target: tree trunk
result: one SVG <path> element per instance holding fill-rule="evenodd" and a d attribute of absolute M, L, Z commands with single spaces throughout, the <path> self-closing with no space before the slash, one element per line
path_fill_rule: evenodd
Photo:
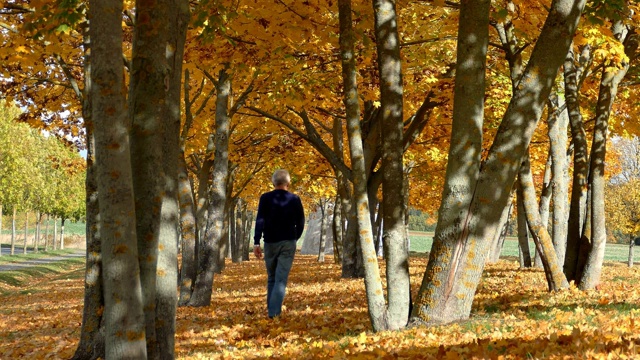
<path fill-rule="evenodd" d="M 175 358 L 175 340 L 177 296 L 176 287 L 178 280 L 178 249 L 180 218 L 180 213 L 178 197 L 179 187 L 178 171 L 180 159 L 183 158 L 180 150 L 181 96 L 182 65 L 189 15 L 189 2 L 184 0 L 175 0 L 168 3 L 170 11 L 166 14 L 169 20 L 167 29 L 169 49 L 175 50 L 167 52 L 167 62 L 170 69 L 170 76 L 164 111 L 165 124 L 163 139 L 163 145 L 164 194 L 161 207 L 161 222 L 159 232 L 159 247 L 157 265 L 156 290 L 156 314 L 155 321 L 157 345 L 156 358 L 170 360 Z"/>
<path fill-rule="evenodd" d="M 40 212 L 36 212 L 36 220 L 33 243 L 34 252 L 38 254 L 38 249 L 39 243 L 38 243 L 40 232 L 41 215 Z"/>
<path fill-rule="evenodd" d="M 461 1 L 457 49 L 457 67 L 454 96 L 453 123 L 451 133 L 451 144 L 438 220 L 426 272 L 411 316 L 416 320 L 429 323 L 436 322 L 444 322 L 468 316 L 468 314 L 451 314 L 451 312 L 467 312 L 456 308 L 449 309 L 452 305 L 447 304 L 447 298 L 454 298 L 452 291 L 455 269 L 462 260 L 464 244 L 458 235 L 462 233 L 467 225 L 467 213 L 473 197 L 480 167 L 480 159 L 482 148 L 482 135 L 486 55 L 488 43 L 488 34 L 490 1 L 484 0 L 475 2 Z M 441 279 L 441 272 L 447 274 L 444 283 Z"/>
<path fill-rule="evenodd" d="M 580 109 L 580 88 L 583 74 L 591 60 L 590 45 L 585 45 L 580 55 L 578 67 L 574 62 L 574 54 L 572 50 L 568 52 L 564 64 L 565 100 L 566 100 L 573 145 L 574 146 L 572 187 L 569 208 L 567 235 L 567 246 L 563 268 L 565 275 L 569 281 L 576 281 L 578 277 L 578 268 L 579 256 L 587 202 L 588 158 L 588 150 L 586 134 Z"/>
<path fill-rule="evenodd" d="M 354 206 L 353 213 L 357 222 L 358 234 L 358 241 L 360 245 L 365 273 L 365 285 L 369 315 L 374 331 L 378 331 L 386 327 L 385 304 L 373 239 L 367 191 L 367 176 L 364 159 L 362 136 L 360 125 L 360 112 L 357 87 L 354 47 L 354 36 L 351 17 L 351 0 L 339 0 L 340 44 L 344 90 L 343 100 L 347 115 L 347 129 L 352 167 L 354 194 Z"/>
<path fill-rule="evenodd" d="M 65 223 L 66 219 L 63 217 L 61 218 L 60 235 L 60 248 L 62 251 L 65 247 L 64 242 L 64 237 L 65 233 L 64 231 L 65 227 Z"/>
<path fill-rule="evenodd" d="M 479 174 L 470 170 L 468 166 L 478 169 L 481 147 L 471 147 L 471 143 L 481 143 L 481 122 L 471 124 L 469 119 L 482 118 L 484 91 L 484 60 L 488 35 L 482 35 L 488 26 L 489 2 L 461 3 L 461 18 L 458 47 L 459 66 L 473 64 L 476 68 L 466 77 L 457 69 L 456 78 L 465 81 L 457 81 L 454 97 L 454 129 L 460 129 L 459 133 L 452 131 L 452 139 L 442 204 L 439 213 L 439 220 L 428 265 L 413 313 L 412 318 L 427 323 L 444 323 L 469 318 L 472 302 L 481 276 L 487 251 L 486 246 L 497 230 L 501 209 L 505 206 L 523 157 L 544 109 L 544 103 L 548 97 L 551 87 L 568 49 L 584 5 L 584 0 L 553 0 L 550 11 L 523 75 L 518 84 Z M 465 94 L 467 106 L 462 106 L 455 99 L 463 95 L 458 86 L 468 90 L 471 83 L 476 91 Z M 476 115 L 456 116 L 456 111 L 470 111 L 475 108 Z M 471 39 L 479 46 L 469 48 L 464 42 Z M 475 56 L 464 57 L 470 49 L 476 49 Z M 472 201 L 468 201 L 464 195 L 468 191 L 472 196 Z M 477 15 L 467 19 L 466 12 Z M 454 178 L 460 185 L 452 188 Z M 466 201 L 467 206 L 459 207 L 462 200 Z M 449 172 L 449 166 L 460 171 Z"/>
<path fill-rule="evenodd" d="M 180 275 L 180 293 L 179 306 L 187 305 L 190 299 L 197 273 L 197 257 L 196 255 L 198 235 L 194 199 L 191 184 L 188 173 L 184 152 L 185 141 L 187 135 L 183 130 L 181 140 L 181 146 L 178 169 L 180 216 L 182 251 L 182 259 Z"/>
<path fill-rule="evenodd" d="M 523 206 L 532 235 L 542 262 L 550 291 L 555 291 L 570 287 L 563 272 L 550 237 L 545 225 L 541 221 L 536 200 L 535 188 L 530 168 L 529 157 L 527 153 L 519 173 L 519 187 L 522 191 Z"/>
<path fill-rule="evenodd" d="M 136 22 L 133 41 L 133 53 L 131 63 L 131 78 L 129 88 L 129 115 L 132 126 L 130 132 L 130 144 L 133 184 L 135 200 L 136 228 L 146 327 L 147 356 L 152 359 L 158 358 L 156 332 L 156 298 L 160 226 L 162 214 L 163 201 L 168 201 L 173 194 L 163 194 L 166 190 L 164 181 L 174 177 L 164 174 L 163 164 L 166 160 L 175 165 L 174 159 L 163 159 L 163 149 L 172 145 L 165 144 L 164 129 L 163 121 L 166 117 L 167 94 L 170 84 L 170 69 L 167 63 L 166 52 L 168 36 L 167 19 L 170 7 L 169 0 L 161 0 L 154 2 L 138 2 L 136 9 Z M 168 124 L 167 130 L 174 128 L 173 124 Z"/>
<path fill-rule="evenodd" d="M 57 246 L 58 228 L 57 223 L 58 225 L 57 219 L 58 218 L 54 216 L 54 226 L 53 231 L 52 246 L 53 250 L 57 250 Z"/>
<path fill-rule="evenodd" d="M 630 237 L 629 246 L 628 267 L 633 267 L 634 263 L 634 252 L 635 238 L 633 234 L 630 234 L 629 237 Z"/>
<path fill-rule="evenodd" d="M 10 251 L 10 255 L 15 255 L 15 251 L 16 233 L 16 208 L 14 204 L 13 208 L 12 217 L 12 227 L 11 240 Z"/>
<path fill-rule="evenodd" d="M 92 114 L 100 114 L 94 117 L 96 148 L 97 180 L 98 184 L 101 244 L 101 253 L 103 257 L 103 279 L 105 303 L 104 313 L 105 325 L 106 359 L 146 359 L 145 322 L 142 298 L 142 288 L 140 283 L 135 217 L 131 215 L 135 208 L 129 147 L 126 96 L 124 92 L 124 65 L 122 59 L 122 2 L 107 2 L 90 0 L 89 15 L 91 19 L 90 36 L 92 43 L 91 81 L 92 85 L 89 95 L 92 100 Z"/>
<path fill-rule="evenodd" d="M 519 180 L 516 191 L 517 197 L 517 219 L 519 252 L 520 268 L 530 268 L 532 264 L 529 246 L 529 231 L 524 205 L 524 200 L 523 189 L 521 185 L 522 180 Z"/>
<path fill-rule="evenodd" d="M 341 202 L 339 193 L 335 198 L 334 205 L 334 210 L 332 218 L 333 249 L 334 257 L 334 264 L 342 264 L 342 245 L 344 240 L 343 236 L 344 232 L 344 225 Z"/>
<path fill-rule="evenodd" d="M 83 117 L 86 131 L 87 165 L 85 182 L 86 226 L 86 252 L 84 294 L 84 304 L 80 340 L 72 360 L 94 360 L 105 357 L 104 330 L 101 326 L 104 306 L 104 300 L 102 278 L 102 266 L 101 243 L 99 220 L 99 209 L 97 187 L 95 156 L 94 127 L 91 110 L 91 85 L 89 47 L 89 37 L 85 35 L 85 82 L 83 102 Z M 48 233 L 48 216 L 47 220 L 46 233 Z"/>
<path fill-rule="evenodd" d="M 382 158 L 383 178 L 383 237 L 386 265 L 387 291 L 386 330 L 394 330 L 404 328 L 409 318 L 410 298 L 409 253 L 405 235 L 403 190 L 404 180 L 403 155 L 403 84 L 396 10 L 396 0 L 374 0 L 375 29 L 381 97 L 382 135 L 383 154 Z"/>
<path fill-rule="evenodd" d="M 325 260 L 326 240 L 326 231 L 325 227 L 326 221 L 326 214 L 327 210 L 326 208 L 327 200 L 321 200 L 320 203 L 321 216 L 320 229 L 320 234 L 319 249 L 317 261 L 323 264 Z"/>
<path fill-rule="evenodd" d="M 24 233 L 24 237 L 23 254 L 27 254 L 27 247 L 28 229 L 28 224 L 29 212 L 27 211 L 25 211 L 25 222 Z"/>
<path fill-rule="evenodd" d="M 198 272 L 193 293 L 189 303 L 192 306 L 208 306 L 211 300 L 213 280 L 216 264 L 219 260 L 218 256 L 223 241 L 224 229 L 224 211 L 226 200 L 226 186 L 228 174 L 228 155 L 230 120 L 227 112 L 227 108 L 231 87 L 229 76 L 224 68 L 219 74 L 219 80 L 217 86 L 216 117 L 215 149 L 213 183 L 211 188 L 206 232 L 201 247 Z"/>
<path fill-rule="evenodd" d="M 49 245 L 49 232 L 50 218 L 50 214 L 47 214 L 47 218 L 45 228 L 45 250 L 48 250 L 50 246 Z M 89 210 L 87 208 L 87 214 Z"/>
<path fill-rule="evenodd" d="M 599 282 L 603 263 L 606 241 L 606 228 L 604 204 L 605 198 L 605 176 L 604 172 L 608 123 L 612 105 L 617 93 L 618 85 L 627 73 L 630 64 L 626 63 L 622 68 L 614 71 L 603 70 L 599 94 L 596 109 L 596 115 L 593 139 L 590 158 L 590 176 L 589 180 L 591 196 L 591 249 L 579 282 L 579 288 L 583 290 L 595 288 Z M 617 29 L 614 25 L 614 33 L 618 39 L 624 39 L 627 30 Z M 629 50 L 626 46 L 625 53 Z"/>
<path fill-rule="evenodd" d="M 568 164 L 567 153 L 568 139 L 567 135 L 568 119 L 568 115 L 563 111 L 558 110 L 559 106 L 557 95 L 550 96 L 549 111 L 551 114 L 548 119 L 548 134 L 550 141 L 550 151 L 552 159 L 552 180 L 551 184 L 553 191 L 553 206 L 552 237 L 559 264 L 563 266 L 567 247 L 568 221 L 567 215 L 568 211 L 568 193 L 569 189 L 568 182 Z"/>
<path fill-rule="evenodd" d="M 244 229 L 245 238 L 244 241 L 245 245 L 244 246 L 243 261 L 249 261 L 250 259 L 249 254 L 252 247 L 252 243 L 251 230 L 253 222 L 253 212 L 247 210 L 245 202 L 245 208 L 243 213 Z"/>

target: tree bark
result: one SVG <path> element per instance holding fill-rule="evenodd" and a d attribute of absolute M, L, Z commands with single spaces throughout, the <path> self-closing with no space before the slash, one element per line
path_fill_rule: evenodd
<path fill-rule="evenodd" d="M 362 251 L 362 256 L 365 273 L 365 285 L 369 315 L 374 331 L 378 331 L 386 327 L 386 320 L 384 312 L 385 304 L 373 240 L 367 192 L 367 176 L 364 157 L 362 135 L 360 125 L 360 112 L 357 87 L 354 47 L 354 37 L 351 16 L 351 0 L 339 0 L 340 44 L 344 90 L 343 100 L 347 115 L 347 128 L 352 166 L 352 173 L 354 192 L 354 212 L 357 223 L 359 244 Z"/>
<path fill-rule="evenodd" d="M 228 162 L 228 153 L 230 120 L 227 111 L 231 85 L 226 69 L 220 71 L 217 87 L 216 118 L 215 149 L 213 180 L 211 188 L 206 232 L 201 247 L 198 272 L 193 293 L 189 303 L 192 306 L 208 306 L 211 301 L 213 278 L 223 240 L 224 230 L 224 211 L 227 193 Z"/>
<path fill-rule="evenodd" d="M 152 3 L 136 2 L 135 25 L 133 40 L 133 53 L 131 63 L 131 76 L 129 88 L 129 115 L 132 126 L 130 131 L 132 176 L 135 199 L 136 229 L 138 245 L 140 276 L 142 286 L 146 326 L 147 356 L 152 359 L 158 358 L 156 332 L 156 298 L 161 211 L 164 193 L 166 176 L 162 163 L 173 159 L 163 159 L 164 137 L 163 120 L 166 116 L 167 92 L 170 85 L 170 70 L 165 53 L 168 39 L 167 19 L 170 7 L 168 0 L 159 0 Z"/>
<path fill-rule="evenodd" d="M 579 282 L 579 288 L 583 290 L 595 288 L 600 280 L 606 242 L 606 228 L 604 204 L 605 196 L 604 192 L 606 179 L 604 173 L 607 135 L 608 131 L 608 121 L 613 103 L 617 93 L 618 85 L 627 72 L 629 64 L 625 63 L 622 68 L 615 71 L 605 69 L 603 70 L 596 110 L 596 115 L 593 139 L 590 158 L 590 176 L 589 180 L 591 196 L 591 245 L 589 255 Z M 620 35 L 619 39 L 624 39 L 624 35 Z"/>
<path fill-rule="evenodd" d="M 500 211 L 507 203 L 509 194 L 524 155 L 543 110 L 558 70 L 567 52 L 584 6 L 584 0 L 553 0 L 550 11 L 523 75 L 518 84 L 479 174 L 470 172 L 456 189 L 446 184 L 433 246 L 421 288 L 413 310 L 412 318 L 426 323 L 443 323 L 469 318 L 473 299 L 484 265 L 487 243 L 495 234 L 500 215 Z M 462 1 L 459 38 L 458 57 L 466 53 L 465 40 L 474 39 L 477 55 L 469 57 L 469 63 L 459 60 L 457 78 L 465 81 L 456 81 L 456 92 L 454 96 L 454 129 L 458 121 L 462 133 L 453 136 L 471 136 L 461 141 L 462 148 L 457 151 L 471 158 L 464 163 L 456 151 L 458 142 L 453 140 L 448 163 L 467 171 L 462 165 L 479 163 L 480 151 L 461 151 L 470 148 L 469 141 L 477 142 L 481 126 L 468 124 L 472 116 L 456 117 L 459 105 L 455 100 L 458 95 L 457 86 L 478 86 L 480 76 L 484 76 L 484 57 L 487 39 L 476 32 L 484 30 L 488 25 L 489 4 L 475 2 L 471 5 Z M 474 116 L 481 118 L 483 91 L 481 86 L 469 96 L 467 110 L 474 109 L 480 113 Z M 469 190 L 473 197 L 468 206 L 459 208 L 455 194 Z M 477 67 L 468 77 L 459 78 L 462 65 L 473 64 Z M 445 182 L 450 185 L 450 179 L 462 177 L 462 171 L 449 174 L 449 164 Z M 467 11 L 478 16 L 469 19 L 462 14 Z M 462 31 L 468 25 L 469 31 Z"/>
<path fill-rule="evenodd" d="M 27 211 L 25 211 L 25 222 L 24 235 L 23 254 L 27 254 L 27 247 L 28 229 L 28 224 L 29 212 Z"/>
<path fill-rule="evenodd" d="M 529 157 L 527 153 L 520 169 L 519 176 L 519 186 L 522 190 L 523 196 L 523 208 L 535 243 L 542 262 L 550 291 L 555 291 L 570 287 L 563 272 L 550 237 L 545 225 L 542 222 L 537 208 L 535 188 L 530 168 Z"/>
<path fill-rule="evenodd" d="M 464 311 L 450 307 L 446 300 L 452 295 L 453 277 L 461 258 L 464 245 L 459 236 L 467 226 L 468 217 L 467 213 L 474 193 L 480 167 L 480 158 L 482 150 L 482 135 L 486 56 L 489 36 L 488 32 L 490 1 L 461 1 L 457 50 L 457 64 L 454 96 L 453 123 L 451 133 L 451 142 L 441 205 L 438 214 L 438 221 L 427 267 L 411 318 L 417 321 L 430 323 L 435 322 L 445 322 L 469 315 L 449 313 Z M 447 279 L 440 279 L 442 272 Z"/>
<path fill-rule="evenodd" d="M 628 262 L 628 267 L 633 267 L 634 263 L 634 252 L 635 238 L 633 234 L 630 234 L 629 237 L 630 238 L 629 243 Z"/>
<path fill-rule="evenodd" d="M 320 234 L 319 249 L 317 261 L 323 264 L 325 260 L 326 240 L 326 228 L 325 230 L 326 219 L 327 207 L 326 209 L 327 200 L 321 200 L 320 203 L 321 216 L 320 229 Z"/>
<path fill-rule="evenodd" d="M 552 177 L 551 186 L 553 191 L 552 236 L 554 246 L 558 259 L 559 264 L 563 267 L 567 246 L 568 222 L 567 214 L 568 212 L 569 191 L 568 180 L 568 163 L 567 154 L 568 138 L 567 134 L 568 120 L 568 116 L 564 110 L 559 110 L 558 96 L 554 94 L 550 96 L 548 124 L 548 134 L 550 141 L 550 151 L 552 159 Z"/>
<path fill-rule="evenodd" d="M 518 236 L 519 252 L 520 268 L 530 268 L 532 264 L 529 246 L 529 231 L 524 206 L 524 200 L 523 189 L 521 185 L 521 181 L 519 180 L 516 191 L 517 199 L 517 220 Z"/>
<path fill-rule="evenodd" d="M 187 28 L 189 21 L 189 3 L 185 0 L 175 0 L 167 2 L 170 10 L 167 14 L 168 23 L 167 38 L 168 49 L 173 49 L 165 54 L 170 73 L 164 110 L 165 120 L 163 139 L 163 153 L 164 189 L 161 208 L 161 220 L 159 232 L 159 241 L 156 284 L 156 311 L 155 324 L 157 344 L 156 358 L 170 360 L 175 358 L 175 340 L 177 296 L 176 287 L 178 280 L 178 250 L 180 215 L 178 196 L 179 190 L 179 182 L 178 173 L 180 159 L 184 159 L 180 150 L 181 96 L 182 66 Z"/>
<path fill-rule="evenodd" d="M 96 156 L 100 217 L 101 251 L 103 258 L 103 278 L 105 307 L 103 315 L 105 320 L 106 359 L 146 359 L 145 320 L 139 271 L 134 202 L 128 132 L 128 126 L 124 88 L 124 66 L 122 60 L 122 2 L 114 1 L 109 2 L 90 0 L 89 15 L 91 19 L 90 36 L 92 43 L 91 87 L 92 114 L 100 114 L 94 117 L 96 146 Z"/>
<path fill-rule="evenodd" d="M 15 255 L 15 251 L 16 233 L 16 210 L 17 212 L 15 205 L 13 206 L 12 219 L 12 227 L 11 240 L 10 251 L 10 255 Z M 52 249 L 55 250 L 55 247 Z M 55 245 L 55 241 L 54 239 L 54 243 Z"/>
<path fill-rule="evenodd" d="M 185 69 L 184 90 L 184 97 L 186 117 L 185 124 L 181 132 L 180 141 L 180 154 L 178 160 L 178 193 L 180 209 L 181 242 L 182 258 L 180 277 L 180 289 L 179 306 L 187 305 L 190 299 L 197 273 L 197 263 L 198 233 L 196 211 L 193 192 L 185 158 L 185 146 L 188 135 L 193 119 L 190 111 L 189 88 L 189 71 Z M 202 184 L 201 187 L 206 188 L 206 184 Z"/>
<path fill-rule="evenodd" d="M 85 201 L 86 207 L 86 251 L 83 316 L 79 343 L 72 360 L 93 360 L 105 357 L 104 330 L 101 326 L 104 301 L 102 278 L 102 263 L 98 195 L 96 174 L 94 129 L 92 113 L 91 88 L 91 70 L 89 50 L 90 45 L 88 33 L 84 38 L 85 61 L 84 74 L 85 82 L 82 101 L 83 118 L 86 132 L 86 146 L 87 150 L 85 187 L 86 195 Z M 46 233 L 48 233 L 48 220 Z"/>
<path fill-rule="evenodd" d="M 592 58 L 589 44 L 582 48 L 577 67 L 575 63 L 573 50 L 569 50 L 564 63 L 564 77 L 565 95 L 574 149 L 573 156 L 573 166 L 572 187 L 569 208 L 567 235 L 567 246 L 563 270 L 569 281 L 574 281 L 578 279 L 578 262 L 585 216 L 586 212 L 588 170 L 588 150 L 586 134 L 580 109 L 580 94 L 579 90 L 583 75 Z"/>
<path fill-rule="evenodd" d="M 383 241 L 385 245 L 385 251 L 387 286 L 387 323 L 385 329 L 394 330 L 405 327 L 409 318 L 410 296 L 409 261 L 408 245 L 405 238 L 403 189 L 404 181 L 403 158 L 403 90 L 402 73 L 397 23 L 396 0 L 374 0 L 375 30 L 380 80 L 381 102 L 383 157 L 382 155 L 383 180 Z"/>

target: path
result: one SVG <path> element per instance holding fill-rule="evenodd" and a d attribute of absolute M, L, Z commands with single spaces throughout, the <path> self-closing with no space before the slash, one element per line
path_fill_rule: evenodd
<path fill-rule="evenodd" d="M 21 269 L 33 266 L 37 266 L 68 259 L 79 258 L 85 258 L 85 251 L 78 249 L 73 252 L 68 254 L 44 257 L 37 259 L 30 259 L 22 261 L 0 265 L 0 271 L 12 271 Z"/>

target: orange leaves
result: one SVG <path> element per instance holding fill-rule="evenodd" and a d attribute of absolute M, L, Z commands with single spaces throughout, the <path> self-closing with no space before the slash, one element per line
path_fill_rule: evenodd
<path fill-rule="evenodd" d="M 176 353 L 178 359 L 255 359 L 272 357 L 291 359 L 437 359 L 608 358 L 635 358 L 640 351 L 640 291 L 637 287 L 640 271 L 618 264 L 605 264 L 600 290 L 583 292 L 574 287 L 558 293 L 547 293 L 543 271 L 537 269 L 520 270 L 516 262 L 503 260 L 487 267 L 473 305 L 472 315 L 468 321 L 442 326 L 418 327 L 395 332 L 387 331 L 374 334 L 370 330 L 362 279 L 340 279 L 340 267 L 329 260 L 321 264 L 316 262 L 316 257 L 297 255 L 291 274 L 282 317 L 271 320 L 266 317 L 264 263 L 254 260 L 238 264 L 228 263 L 224 273 L 215 277 L 212 305 L 204 308 L 178 308 L 176 331 Z M 70 281 L 58 273 L 23 289 L 15 289 L 0 297 L 3 306 L 0 310 L 0 358 L 70 358 L 78 342 L 82 308 L 84 267 L 78 265 L 69 276 Z M 411 258 L 412 273 L 422 273 L 426 265 L 426 258 Z M 414 275 L 412 289 L 418 289 L 419 278 Z"/>

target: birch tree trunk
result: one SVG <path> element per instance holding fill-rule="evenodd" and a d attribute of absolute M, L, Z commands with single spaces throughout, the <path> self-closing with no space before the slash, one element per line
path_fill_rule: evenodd
<path fill-rule="evenodd" d="M 465 81 L 457 81 L 454 97 L 454 128 L 461 127 L 460 133 L 453 132 L 444 192 L 433 246 L 421 288 L 413 310 L 412 319 L 427 323 L 443 323 L 469 318 L 473 299 L 485 263 L 487 242 L 495 236 L 500 215 L 500 211 L 506 204 L 523 156 L 539 120 L 558 70 L 568 50 L 584 6 L 584 0 L 553 0 L 549 13 L 522 77 L 518 84 L 479 174 L 471 170 L 465 178 L 462 171 L 449 172 L 449 166 L 469 171 L 468 164 L 477 169 L 480 155 L 479 148 L 472 152 L 470 142 L 478 142 L 482 124 L 470 123 L 470 119 L 482 118 L 483 86 L 477 86 L 484 77 L 484 67 L 487 39 L 482 33 L 488 25 L 489 2 L 462 2 L 458 49 L 459 62 L 456 77 Z M 458 86 L 467 88 L 471 85 L 478 88 L 467 97 L 468 105 L 459 110 L 455 98 L 460 96 Z M 473 64 L 476 69 L 464 78 L 459 71 Z M 467 63 L 462 56 L 469 53 L 467 49 L 476 49 L 476 55 L 470 57 Z M 475 115 L 456 116 L 456 111 L 470 111 L 475 108 Z M 467 191 L 473 196 L 470 202 L 465 197 L 456 195 Z M 455 188 L 450 187 L 454 178 L 460 180 L 460 186 Z M 479 45 L 470 48 L 464 44 L 466 40 Z M 471 18 L 465 17 L 467 12 L 477 15 Z M 463 199 L 467 207 L 457 206 Z M 470 157 L 466 162 L 458 154 Z M 458 136 L 464 141 L 455 141 Z"/>
<path fill-rule="evenodd" d="M 375 30 L 380 80 L 383 151 L 382 161 L 383 175 L 383 237 L 386 265 L 387 291 L 387 301 L 385 330 L 396 330 L 406 326 L 409 316 L 410 300 L 409 253 L 405 235 L 403 189 L 404 182 L 403 157 L 403 88 L 400 52 L 400 41 L 397 27 L 396 0 L 374 0 Z"/>
<path fill-rule="evenodd" d="M 124 91 L 124 67 L 122 59 L 122 2 L 90 0 L 89 15 L 91 19 L 90 36 L 92 43 L 91 83 L 92 114 L 100 114 L 94 117 L 96 148 L 96 158 L 100 216 L 101 251 L 103 258 L 104 311 L 106 359 L 146 359 L 145 320 L 139 271 L 134 202 L 126 107 L 126 95 Z"/>

